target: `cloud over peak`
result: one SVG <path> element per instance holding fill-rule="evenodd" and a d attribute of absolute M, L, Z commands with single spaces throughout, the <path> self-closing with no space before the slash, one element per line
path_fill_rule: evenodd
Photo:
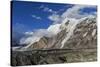
<path fill-rule="evenodd" d="M 79 14 L 82 12 L 79 10 L 86 8 L 96 8 L 96 6 L 83 5 L 74 5 L 74 6 L 68 9 L 63 13 L 61 17 L 62 17 L 66 18 L 64 17 L 73 18 L 79 19 L 87 16 L 88 14 L 89 16 L 89 13 Z M 93 13 L 95 13 L 94 11 Z"/>
<path fill-rule="evenodd" d="M 51 37 L 53 34 L 54 36 L 54 34 L 46 29 L 39 29 L 32 31 L 23 33 L 28 37 L 25 37 L 21 38 L 20 43 L 21 44 L 28 44 L 38 41 L 41 37 L 46 36 L 47 37 Z M 34 40 L 35 40 L 35 41 L 34 42 Z"/>
<path fill-rule="evenodd" d="M 56 22 L 57 23 L 58 21 L 58 24 L 60 19 L 60 21 L 66 19 L 64 18 L 69 18 L 80 19 L 86 17 L 90 15 L 96 16 L 98 14 L 96 13 L 98 12 L 94 11 L 89 12 L 89 11 L 89 7 L 90 8 L 94 8 L 92 9 L 96 8 L 96 6 L 90 5 L 75 5 L 71 7 L 66 9 L 67 10 L 63 13 L 62 14 L 62 15 L 57 14 L 53 14 L 48 17 L 50 20 L 54 21 L 54 24 Z M 88 9 L 88 12 L 82 12 L 81 10 L 86 8 L 88 8 L 87 11 Z"/>

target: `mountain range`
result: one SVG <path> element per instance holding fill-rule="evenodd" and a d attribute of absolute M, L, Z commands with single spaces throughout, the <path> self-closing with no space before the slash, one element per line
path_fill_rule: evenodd
<path fill-rule="evenodd" d="M 50 36 L 45 36 L 44 34 L 44 36 L 33 39 L 34 40 L 36 41 L 31 41 L 30 43 L 23 47 L 19 47 L 16 49 L 15 49 L 16 47 L 13 47 L 13 50 L 17 50 L 22 51 L 27 50 L 42 49 L 71 49 L 86 48 L 96 48 L 97 46 L 97 27 L 96 18 L 97 20 L 96 16 L 90 16 L 86 17 L 80 19 L 66 18 L 65 18 L 62 22 L 58 24 L 54 24 L 50 26 L 49 27 L 47 30 L 48 31 L 53 34 Z"/>

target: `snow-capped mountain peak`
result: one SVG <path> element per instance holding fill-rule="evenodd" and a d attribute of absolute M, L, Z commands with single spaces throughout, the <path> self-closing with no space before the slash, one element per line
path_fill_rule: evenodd
<path fill-rule="evenodd" d="M 51 25 L 48 27 L 49 28 L 44 31 L 49 33 L 44 34 L 46 33 L 43 33 L 44 35 L 37 37 L 39 36 L 34 37 L 30 37 L 25 39 L 23 42 L 27 41 L 25 42 L 29 41 L 29 44 L 26 46 L 21 48 L 21 50 L 34 49 L 48 49 L 46 48 L 50 49 L 54 48 L 54 49 L 58 48 L 56 49 L 60 48 L 58 49 L 67 48 L 82 48 L 80 47 L 84 48 L 83 47 L 85 48 L 89 46 L 94 47 L 95 47 L 96 39 L 96 31 L 97 33 L 96 25 L 97 27 L 96 22 L 96 17 L 87 17 L 80 19 L 66 18 L 60 23 L 62 24 L 57 24 Z M 48 37 L 49 36 L 45 36 L 48 34 L 48 35 L 52 35 Z M 86 44 L 87 44 L 87 46 L 82 46 Z M 92 42 L 87 42 L 90 41 Z"/>

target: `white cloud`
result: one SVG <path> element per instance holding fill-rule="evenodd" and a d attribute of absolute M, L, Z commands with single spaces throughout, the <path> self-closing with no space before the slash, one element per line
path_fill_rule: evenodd
<path fill-rule="evenodd" d="M 44 12 L 48 12 L 54 14 L 56 14 L 58 12 L 53 10 L 53 9 L 46 7 L 48 6 L 41 5 L 39 8 L 43 10 Z"/>
<path fill-rule="evenodd" d="M 90 14 L 86 13 L 81 15 L 80 13 L 80 9 L 89 8 L 94 8 L 96 6 L 89 5 L 91 6 L 87 5 L 89 6 L 85 5 L 87 6 L 81 5 L 76 5 L 66 10 L 62 15 L 63 18 L 67 18 L 65 17 L 70 18 L 74 18 L 78 19 L 88 16 Z"/>
<path fill-rule="evenodd" d="M 36 19 L 41 20 L 41 17 L 34 15 L 31 16 Z"/>
<path fill-rule="evenodd" d="M 58 12 L 53 10 L 54 9 L 49 9 L 48 12 L 55 14 Z"/>
<path fill-rule="evenodd" d="M 85 5 L 74 5 L 73 7 L 66 9 L 66 11 L 61 15 L 55 14 L 51 14 L 53 15 L 48 16 L 49 19 L 53 21 L 54 25 L 56 23 L 60 23 L 66 18 L 73 18 L 78 19 L 83 18 L 90 15 L 94 15 L 93 16 L 97 14 L 97 12 L 93 12 L 90 14 L 87 13 L 81 14 L 80 15 L 81 11 L 79 10 L 86 8 L 96 8 L 96 6 L 92 6 L 91 4 L 90 6 L 88 5 L 83 6 Z"/>
<path fill-rule="evenodd" d="M 60 16 L 56 14 L 53 14 L 51 15 L 47 18 L 53 21 L 59 21 L 60 17 Z"/>
<path fill-rule="evenodd" d="M 35 33 L 31 32 L 26 32 L 23 34 L 28 35 L 33 35 Z"/>
<path fill-rule="evenodd" d="M 48 12 L 54 14 L 58 13 L 56 12 L 58 11 L 54 11 L 54 10 L 47 7 L 44 7 L 43 11 Z"/>
<path fill-rule="evenodd" d="M 41 37 L 42 36 L 51 37 L 51 35 L 54 35 L 50 32 L 46 30 L 48 29 L 37 29 L 39 30 L 35 30 L 34 33 L 35 36 L 40 36 Z"/>
<path fill-rule="evenodd" d="M 28 37 L 25 37 L 21 38 L 20 43 L 21 44 L 28 44 L 33 43 L 37 41 L 42 37 L 44 36 L 48 37 L 52 37 L 50 36 L 55 35 L 51 32 L 50 32 L 46 29 L 40 29 L 36 30 L 32 32 L 25 32 L 25 35 Z"/>
<path fill-rule="evenodd" d="M 20 44 L 29 44 L 39 41 L 40 37 L 35 36 L 31 36 L 26 38 L 24 37 L 20 39 Z"/>

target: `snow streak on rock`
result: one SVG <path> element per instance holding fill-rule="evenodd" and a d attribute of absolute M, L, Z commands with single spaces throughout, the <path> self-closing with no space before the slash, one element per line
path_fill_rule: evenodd
<path fill-rule="evenodd" d="M 75 29 L 77 24 L 79 23 L 78 20 L 74 19 L 69 19 L 69 23 L 66 29 L 66 32 L 68 32 L 65 37 L 66 38 L 62 41 L 61 45 L 62 44 L 60 48 L 63 48 L 65 43 L 66 41 L 67 43 L 67 41 L 73 34 L 74 29 Z"/>

